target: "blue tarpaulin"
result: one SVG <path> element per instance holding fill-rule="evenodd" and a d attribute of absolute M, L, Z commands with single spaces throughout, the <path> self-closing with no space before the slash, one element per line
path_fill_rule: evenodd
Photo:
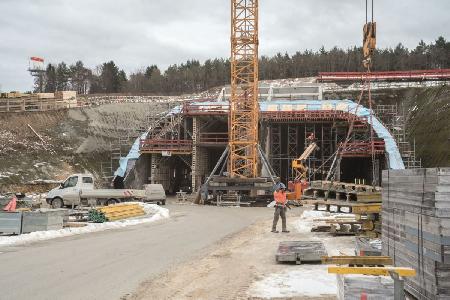
<path fill-rule="evenodd" d="M 147 133 L 145 133 L 136 139 L 131 148 L 127 156 L 125 157 L 120 158 L 119 163 L 119 168 L 115 171 L 114 175 L 116 176 L 125 177 L 126 171 L 127 171 L 127 167 L 132 161 L 136 161 L 140 156 L 139 147 L 140 149 L 140 141 L 141 139 L 145 139 L 147 135 Z"/>

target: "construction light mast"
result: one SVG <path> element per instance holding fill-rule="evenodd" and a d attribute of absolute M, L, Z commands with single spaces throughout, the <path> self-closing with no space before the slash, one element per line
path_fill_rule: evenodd
<path fill-rule="evenodd" d="M 258 125 L 259 115 L 258 90 L 258 0 L 231 0 L 232 7 L 231 40 L 231 92 L 229 116 L 228 120 L 229 132 L 229 158 L 228 171 L 230 177 L 253 178 L 258 177 Z"/>

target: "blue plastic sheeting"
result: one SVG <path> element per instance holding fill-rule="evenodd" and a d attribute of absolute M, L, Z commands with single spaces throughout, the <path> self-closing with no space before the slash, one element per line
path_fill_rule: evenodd
<path fill-rule="evenodd" d="M 134 163 L 140 156 L 139 147 L 140 149 L 140 141 L 141 139 L 145 139 L 147 135 L 147 133 L 143 133 L 140 137 L 136 139 L 131 148 L 127 156 L 125 157 L 120 158 L 119 163 L 119 168 L 115 171 L 114 175 L 116 176 L 125 177 L 125 176 L 129 163 Z"/>
<path fill-rule="evenodd" d="M 260 111 L 301 111 L 306 110 L 310 111 L 321 110 L 337 110 L 355 114 L 360 117 L 366 118 L 370 124 L 370 110 L 350 100 L 276 100 L 278 101 L 260 102 Z M 378 137 L 383 139 L 385 143 L 385 148 L 388 155 L 388 163 L 390 169 L 404 169 L 404 164 L 394 138 L 382 123 L 373 115 L 371 124 Z M 140 155 L 139 151 L 140 139 L 145 139 L 148 133 L 144 133 L 134 143 L 130 151 L 126 157 L 119 160 L 120 165 L 114 174 L 123 177 L 125 176 L 129 163 L 135 163 L 130 160 L 137 160 Z M 203 105 L 205 110 L 212 106 L 216 109 L 222 109 L 227 112 L 229 107 L 229 102 L 195 102 L 190 105 L 194 105 L 201 109 Z M 170 111 L 168 115 L 178 114 L 182 111 L 182 106 L 177 106 Z"/>

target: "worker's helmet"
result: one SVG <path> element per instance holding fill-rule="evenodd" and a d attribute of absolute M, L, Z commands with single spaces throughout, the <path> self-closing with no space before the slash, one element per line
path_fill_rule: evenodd
<path fill-rule="evenodd" d="M 280 182 L 278 185 L 278 189 L 286 189 L 286 186 L 282 183 Z"/>

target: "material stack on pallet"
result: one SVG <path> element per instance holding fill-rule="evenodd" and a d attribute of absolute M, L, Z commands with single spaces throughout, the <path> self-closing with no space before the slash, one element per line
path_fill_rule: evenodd
<path fill-rule="evenodd" d="M 417 273 L 415 277 L 405 278 L 405 289 L 419 299 L 450 299 L 450 168 L 434 168 L 427 169 L 389 170 L 383 171 L 383 188 L 382 229 L 383 255 L 388 255 L 393 258 L 395 264 L 404 267 L 410 267 L 416 269 Z"/>
<path fill-rule="evenodd" d="M 338 296 L 338 300 L 349 300 L 372 299 L 394 299 L 394 282 L 390 277 L 367 275 L 359 275 L 349 274 L 345 275 L 337 274 Z"/>
<path fill-rule="evenodd" d="M 103 214 L 107 221 L 114 221 L 119 220 L 136 217 L 145 215 L 145 211 L 141 205 L 134 203 L 123 203 L 97 208 L 95 210 Z"/>

